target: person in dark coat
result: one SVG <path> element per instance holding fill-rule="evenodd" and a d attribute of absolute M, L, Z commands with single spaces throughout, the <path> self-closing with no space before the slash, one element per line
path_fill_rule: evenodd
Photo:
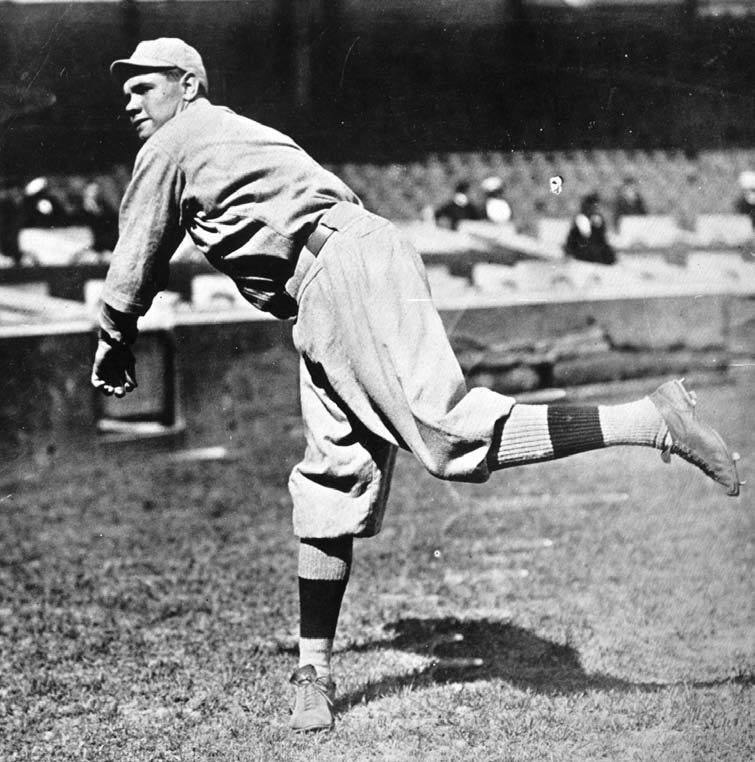
<path fill-rule="evenodd" d="M 605 219 L 600 209 L 600 196 L 596 193 L 591 193 L 584 197 L 581 203 L 580 212 L 575 217 L 567 238 L 564 248 L 566 255 L 578 260 L 608 265 L 615 264 L 616 260 L 615 251 L 607 239 Z"/>
<path fill-rule="evenodd" d="M 472 201 L 469 196 L 469 181 L 460 181 L 455 187 L 453 197 L 435 211 L 435 218 L 436 224 L 453 230 L 457 230 L 460 222 L 464 220 L 479 220 L 483 218 L 483 214 Z"/>

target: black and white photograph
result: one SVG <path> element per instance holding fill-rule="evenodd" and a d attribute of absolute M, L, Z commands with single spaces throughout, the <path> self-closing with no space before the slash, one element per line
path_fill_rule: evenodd
<path fill-rule="evenodd" d="M 755 758 L 755 476 L 755 2 L 751 0 L 0 0 L 0 762 L 747 762 Z"/>

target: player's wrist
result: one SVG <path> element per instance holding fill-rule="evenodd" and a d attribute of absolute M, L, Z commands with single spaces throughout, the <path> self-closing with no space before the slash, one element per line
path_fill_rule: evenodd
<path fill-rule="evenodd" d="M 131 343 L 125 340 L 122 336 L 110 334 L 108 331 L 101 327 L 99 328 L 98 335 L 98 340 L 112 348 L 123 349 L 130 349 Z"/>
<path fill-rule="evenodd" d="M 138 335 L 137 316 L 116 310 L 106 303 L 102 303 L 99 322 L 100 326 L 99 335 L 100 339 L 112 346 L 120 346 L 129 347 L 135 342 Z"/>

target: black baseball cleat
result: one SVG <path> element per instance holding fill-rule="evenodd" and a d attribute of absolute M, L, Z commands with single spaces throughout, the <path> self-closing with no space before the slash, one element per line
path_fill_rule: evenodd
<path fill-rule="evenodd" d="M 290 681 L 296 688 L 295 700 L 290 724 L 293 731 L 298 732 L 311 732 L 332 730 L 334 726 L 334 713 L 333 708 L 335 696 L 335 684 L 330 678 L 318 677 L 315 668 L 310 665 L 299 667 L 291 676 Z"/>
<path fill-rule="evenodd" d="M 667 382 L 648 397 L 658 409 L 668 428 L 667 444 L 660 454 L 665 462 L 669 462 L 671 454 L 675 454 L 702 470 L 706 475 L 724 486 L 728 495 L 734 497 L 739 494 L 740 482 L 736 467 L 737 453 L 731 454 L 719 433 L 698 418 L 696 408 L 697 403 L 695 394 L 685 389 L 681 379 Z"/>

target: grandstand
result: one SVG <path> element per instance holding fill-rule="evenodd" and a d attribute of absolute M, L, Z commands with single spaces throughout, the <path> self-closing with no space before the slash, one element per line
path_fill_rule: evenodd
<path fill-rule="evenodd" d="M 477 189 L 485 178 L 494 175 L 501 178 L 506 189 L 506 196 L 515 211 L 517 228 L 536 234 L 552 219 L 568 220 L 577 211 L 581 197 L 597 189 L 608 201 L 625 175 L 635 177 L 652 217 L 670 217 L 676 226 L 693 233 L 701 223 L 701 245 L 731 242 L 736 245 L 747 239 L 746 231 L 735 217 L 734 205 L 739 194 L 737 179 L 742 172 L 755 167 L 755 148 L 701 150 L 693 155 L 681 150 L 649 151 L 610 149 L 535 151 L 491 151 L 432 153 L 414 161 L 382 163 L 372 162 L 326 162 L 327 166 L 355 190 L 368 208 L 392 220 L 403 222 L 422 219 L 428 210 L 440 205 L 460 180 L 467 180 Z M 87 178 L 79 175 L 60 175 L 49 178 L 75 204 L 76 189 L 84 185 Z M 122 194 L 128 177 L 128 169 L 120 166 L 110 179 L 113 187 Z M 564 193 L 555 196 L 549 189 L 548 180 L 553 174 L 564 177 Z M 660 219 L 644 220 L 652 249 L 654 227 L 658 229 Z M 552 241 L 554 236 L 544 233 L 545 238 Z"/>
<path fill-rule="evenodd" d="M 520 219 L 531 222 L 543 217 L 568 217 L 577 212 L 580 197 L 596 189 L 610 197 L 624 176 L 635 176 L 651 213 L 686 220 L 707 214 L 732 214 L 738 193 L 737 180 L 740 173 L 755 166 L 755 148 L 724 150 L 703 150 L 692 155 L 681 150 L 657 150 L 651 151 L 608 149 L 450 153 L 429 155 L 420 161 L 391 164 L 342 163 L 331 166 L 363 199 L 368 207 L 393 219 L 420 219 L 423 208 L 439 206 L 459 180 L 467 179 L 477 188 L 484 178 L 495 175 L 503 179 L 507 198 Z M 565 193 L 557 196 L 549 192 L 548 178 L 560 174 L 565 180 Z"/>
<path fill-rule="evenodd" d="M 751 120 L 752 67 L 747 67 L 755 23 L 747 4 L 726 0 L 551 2 L 544 0 L 479 0 L 465 4 L 412 2 L 361 3 L 309 0 L 310 15 L 296 16 L 296 4 L 278 0 L 163 3 L 111 0 L 4 3 L 0 36 L 0 176 L 19 185 L 44 175 L 71 214 L 68 224 L 22 230 L 23 267 L 0 258 L 0 328 L 6 341 L 23 334 L 27 343 L 64 324 L 79 332 L 77 353 L 85 346 L 108 258 L 91 251 L 91 234 L 79 215 L 82 190 L 91 179 L 106 187 L 114 205 L 123 193 L 136 145 L 119 115 L 120 101 L 106 73 L 109 59 L 132 48 L 135 39 L 166 34 L 182 36 L 201 48 L 209 65 L 212 96 L 240 112 L 288 131 L 356 191 L 368 208 L 398 223 L 425 258 L 433 293 L 451 332 L 465 346 L 492 347 L 498 363 L 513 337 L 501 335 L 504 314 L 522 319 L 519 310 L 541 310 L 528 335 L 534 342 L 601 324 L 612 342 L 653 350 L 684 346 L 686 327 L 700 315 L 711 332 L 698 332 L 710 345 L 727 351 L 732 299 L 748 304 L 755 292 L 752 222 L 735 212 L 739 174 L 755 167 L 755 124 Z M 169 291 L 145 328 L 155 336 L 150 356 L 182 373 L 175 331 L 236 332 L 280 338 L 281 334 L 246 306 L 186 241 L 176 256 Z M 625 220 L 609 235 L 620 256 L 613 268 L 565 260 L 562 246 L 583 195 L 597 190 L 607 202 L 627 175 L 635 177 L 650 214 Z M 469 180 L 474 195 L 486 177 L 499 176 L 514 214 L 512 225 L 466 224 L 453 233 L 428 221 L 459 180 Z M 661 316 L 674 303 L 669 331 L 660 342 L 640 314 Z M 90 409 L 93 423 L 108 418 L 112 432 L 115 410 Z M 564 177 L 563 193 L 551 193 L 549 178 Z M 192 382 L 175 377 L 163 385 L 173 391 Z M 180 421 L 180 414 L 160 409 L 159 420 Z M 6 413 L 6 432 L 15 429 L 17 413 Z M 186 429 L 202 427 L 197 414 Z M 80 403 L 93 407 L 80 389 Z M 178 391 L 165 396 L 177 404 Z"/>
<path fill-rule="evenodd" d="M 639 151 L 596 149 L 579 151 L 434 153 L 414 162 L 380 164 L 347 162 L 328 165 L 360 195 L 367 207 L 397 222 L 432 268 L 436 296 L 505 303 L 512 299 L 581 298 L 587 293 L 619 296 L 655 293 L 660 288 L 674 291 L 712 293 L 755 293 L 752 222 L 747 217 L 733 213 L 739 173 L 755 165 L 755 149 L 709 150 L 691 156 L 682 151 Z M 66 228 L 22 231 L 21 242 L 33 267 L 5 268 L 4 281 L 17 283 L 44 282 L 50 296 L 84 300 L 87 281 L 103 278 L 107 260 L 99 260 L 87 250 L 88 230 L 74 224 Z M 562 246 L 582 195 L 599 188 L 609 197 L 623 176 L 634 175 L 648 206 L 648 216 L 623 218 L 620 230 L 610 231 L 610 239 L 621 255 L 615 272 L 584 263 L 565 262 Z M 501 178 L 516 216 L 514 226 L 503 229 L 487 223 L 466 223 L 458 233 L 442 229 L 427 221 L 427 211 L 436 207 L 459 180 L 468 179 L 475 188 L 490 174 Z M 239 300 L 186 241 L 174 259 L 176 304 L 189 308 L 239 308 Z M 57 176 L 50 179 L 75 207 L 75 189 L 85 186 L 84 176 Z M 122 167 L 110 179 L 114 194 L 122 193 L 128 174 Z M 557 196 L 550 192 L 547 179 L 556 173 L 564 177 L 564 192 Z M 705 252 L 709 255 L 702 276 L 700 263 Z M 695 259 L 697 267 L 686 266 Z"/>

